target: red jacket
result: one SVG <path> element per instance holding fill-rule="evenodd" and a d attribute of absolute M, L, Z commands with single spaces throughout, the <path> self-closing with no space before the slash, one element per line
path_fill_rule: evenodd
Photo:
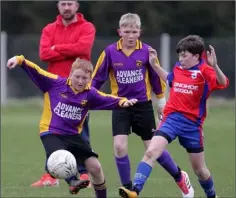
<path fill-rule="evenodd" d="M 92 23 L 86 21 L 81 13 L 77 13 L 77 22 L 70 24 L 66 27 L 62 22 L 62 15 L 57 16 L 57 20 L 54 22 L 49 24 L 43 29 L 40 41 L 40 52 L 39 54 L 42 61 L 48 62 L 48 71 L 55 74 L 59 75 L 63 77 L 68 77 L 70 72 L 71 66 L 75 59 L 78 57 L 82 59 L 91 60 L 91 52 L 95 37 L 95 32 L 96 32 L 95 28 Z M 54 50 L 51 49 L 52 46 L 55 46 Z"/>

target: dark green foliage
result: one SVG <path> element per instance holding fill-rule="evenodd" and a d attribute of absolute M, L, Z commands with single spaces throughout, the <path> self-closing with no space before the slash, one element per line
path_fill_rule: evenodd
<path fill-rule="evenodd" d="M 149 1 L 145 2 L 139 1 L 135 2 L 127 1 L 88 1 L 86 2 L 80 2 L 80 10 L 85 16 L 89 20 L 94 23 L 97 29 L 97 36 L 116 36 L 116 31 L 118 27 L 118 22 L 121 15 L 128 12 L 133 12 L 137 13 L 141 16 L 143 33 L 146 36 L 155 36 L 165 32 L 169 33 L 171 35 L 181 36 L 189 34 L 199 34 L 204 37 L 217 36 L 235 36 L 235 2 L 233 1 L 224 2 L 196 1 L 183 1 L 173 2 L 169 1 L 163 2 L 158 1 L 154 2 Z M 54 21 L 56 16 L 58 13 L 55 1 L 8 1 L 10 2 L 4 1 L 1 4 L 1 19 L 2 29 L 12 34 L 27 33 L 40 33 L 43 27 L 48 23 Z"/>

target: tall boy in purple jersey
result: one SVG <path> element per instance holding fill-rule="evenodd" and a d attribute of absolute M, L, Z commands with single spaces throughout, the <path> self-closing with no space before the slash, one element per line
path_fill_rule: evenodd
<path fill-rule="evenodd" d="M 89 61 L 77 59 L 73 64 L 69 78 L 63 78 L 45 71 L 35 64 L 27 60 L 22 56 L 16 56 L 8 60 L 7 66 L 11 69 L 14 68 L 18 63 L 21 67 L 44 94 L 44 107 L 42 117 L 40 123 L 40 137 L 45 149 L 47 157 L 56 150 L 63 149 L 70 151 L 75 157 L 78 164 L 84 164 L 91 176 L 91 177 L 97 198 L 106 198 L 106 184 L 105 179 L 101 165 L 98 160 L 98 155 L 94 153 L 87 141 L 82 138 L 81 133 L 86 116 L 89 110 L 106 110 L 131 106 L 138 101 L 135 99 L 127 100 L 127 99 L 105 94 L 96 90 L 95 88 L 91 88 L 87 85 L 90 82 L 93 69 L 92 65 Z M 68 178 L 69 184 L 69 189 L 71 194 L 76 194 L 79 190 L 88 186 L 89 184 L 89 180 L 80 180 L 76 176 Z"/>
<path fill-rule="evenodd" d="M 155 61 L 157 54 L 155 50 L 151 48 L 149 58 L 150 63 L 154 69 L 163 80 L 167 81 L 171 89 L 169 98 L 164 110 L 164 115 L 163 120 L 151 141 L 150 145 L 137 169 L 134 180 L 134 185 L 132 190 L 126 189 L 122 187 L 118 190 L 122 198 L 135 198 L 140 193 L 151 173 L 153 167 L 155 163 L 155 159 L 161 155 L 166 146 L 178 137 L 180 144 L 185 148 L 188 153 L 193 170 L 197 176 L 200 184 L 204 191 L 207 198 L 216 198 L 217 196 L 215 191 L 213 179 L 206 165 L 204 153 L 202 126 L 206 117 L 207 112 L 206 103 L 207 99 L 212 91 L 226 88 L 229 84 L 228 78 L 226 77 L 217 64 L 217 60 L 213 46 L 209 46 L 211 51 L 212 52 L 207 51 L 207 61 L 209 65 L 201 59 L 202 52 L 204 51 L 204 42 L 202 38 L 196 35 L 189 35 L 178 42 L 176 49 L 176 51 L 179 56 L 179 61 L 175 65 L 172 72 L 169 73 L 162 69 Z M 187 197 L 194 197 L 194 191 L 191 191 Z"/>
<path fill-rule="evenodd" d="M 158 108 L 160 113 L 165 104 L 164 92 L 165 90 L 165 84 L 159 77 L 152 68 L 149 63 L 149 56 L 148 45 L 141 42 L 138 39 L 140 35 L 141 22 L 139 16 L 136 14 L 129 13 L 122 16 L 119 23 L 120 28 L 118 31 L 121 38 L 117 43 L 112 44 L 105 48 L 105 49 L 100 56 L 93 74 L 92 84 L 95 88 L 99 89 L 109 76 L 110 78 L 112 94 L 121 97 L 132 98 L 134 97 L 138 99 L 138 103 L 132 107 L 125 109 L 113 110 L 112 115 L 112 126 L 114 142 L 115 160 L 122 185 L 128 189 L 132 189 L 130 161 L 127 150 L 128 150 L 128 137 L 131 127 L 133 132 L 140 136 L 144 144 L 146 150 L 154 133 L 151 131 L 156 128 L 152 103 L 151 99 L 152 91 L 156 95 L 159 103 Z M 189 189 L 187 183 L 190 183 L 187 174 L 183 174 L 173 160 L 168 152 L 164 151 L 162 155 L 156 160 L 176 181 L 182 192 L 186 193 Z"/>

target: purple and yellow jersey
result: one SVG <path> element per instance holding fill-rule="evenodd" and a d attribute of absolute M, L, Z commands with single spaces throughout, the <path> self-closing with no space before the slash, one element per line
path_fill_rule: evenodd
<path fill-rule="evenodd" d="M 27 60 L 22 56 L 17 56 L 18 63 L 21 67 L 28 75 L 44 94 L 44 105 L 42 117 L 40 123 L 40 135 L 51 133 L 66 135 L 72 135 L 80 133 L 82 130 L 84 121 L 89 110 L 108 110 L 112 109 L 117 108 L 127 100 L 126 98 L 121 98 L 103 93 L 94 88 L 87 86 L 86 89 L 81 92 L 76 92 L 71 86 L 71 82 L 69 79 L 63 78 L 45 71 L 35 64 Z"/>
<path fill-rule="evenodd" d="M 92 81 L 91 85 L 97 89 L 100 89 L 104 82 L 110 77 L 111 88 L 112 94 L 121 97 L 125 97 L 129 99 L 134 98 L 138 99 L 138 101 L 147 101 L 151 100 L 151 95 L 152 91 L 156 94 L 157 98 L 163 98 L 166 86 L 165 82 L 160 79 L 149 63 L 149 54 L 148 45 L 141 42 L 142 41 L 137 41 L 135 50 L 130 54 L 125 54 L 122 50 L 121 39 L 116 43 L 112 44 L 105 48 L 105 49 L 100 56 L 97 63 L 92 77 Z"/>

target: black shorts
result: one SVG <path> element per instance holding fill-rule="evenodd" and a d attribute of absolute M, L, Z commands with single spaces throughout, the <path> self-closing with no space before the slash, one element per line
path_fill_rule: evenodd
<path fill-rule="evenodd" d="M 92 151 L 92 150 L 89 144 L 84 140 L 82 138 L 80 134 L 76 135 L 67 135 L 69 136 L 53 134 L 49 134 L 47 135 L 41 136 L 41 140 L 45 149 L 47 158 L 55 151 L 62 149 L 67 150 L 72 153 L 75 157 L 76 161 L 78 165 L 83 165 L 85 160 L 92 156 L 98 158 L 98 155 Z"/>
<path fill-rule="evenodd" d="M 151 140 L 153 136 L 153 129 L 156 129 L 156 125 L 155 120 L 153 108 L 152 101 L 149 101 L 145 102 L 141 102 L 134 105 L 134 106 L 122 109 L 117 109 L 112 111 L 112 124 L 113 136 L 120 135 L 129 135 L 131 132 L 131 128 L 134 133 L 141 137 L 142 140 Z"/>

